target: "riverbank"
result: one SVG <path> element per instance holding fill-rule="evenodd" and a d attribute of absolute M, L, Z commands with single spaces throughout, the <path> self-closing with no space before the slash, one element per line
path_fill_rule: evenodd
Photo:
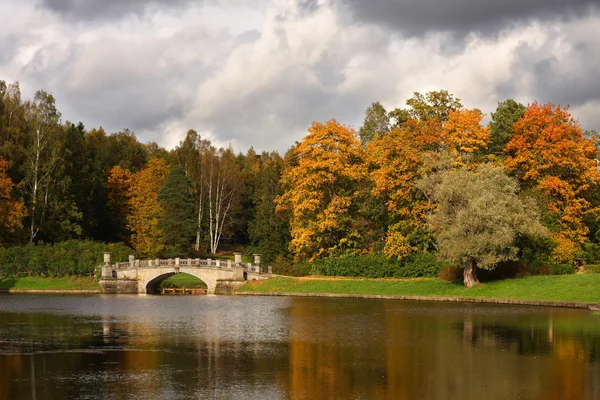
<path fill-rule="evenodd" d="M 59 278 L 39 277 L 22 277 L 18 278 L 0 278 L 0 292 L 20 293 L 25 292 L 44 292 L 53 293 L 57 292 L 72 293 L 93 293 L 100 292 L 100 287 L 97 280 L 93 278 L 79 277 L 63 277 Z"/>
<path fill-rule="evenodd" d="M 580 274 L 582 275 L 537 276 L 490 282 L 468 289 L 461 284 L 448 282 L 437 279 L 350 279 L 294 278 L 280 277 L 264 281 L 253 281 L 239 289 L 237 293 L 241 295 L 284 295 L 346 297 L 387 298 L 442 301 L 461 301 L 563 306 L 575 306 L 587 308 L 591 305 L 600 304 L 600 274 Z"/>

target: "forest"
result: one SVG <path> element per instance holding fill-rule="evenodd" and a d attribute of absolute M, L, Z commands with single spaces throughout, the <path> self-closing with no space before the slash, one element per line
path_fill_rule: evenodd
<path fill-rule="evenodd" d="M 86 274 L 89 269 L 65 268 L 61 261 L 72 248 L 78 256 L 94 250 L 93 261 L 109 246 L 124 258 L 130 248 L 141 259 L 217 254 L 223 245 L 244 245 L 248 254 L 257 253 L 279 273 L 292 275 L 313 274 L 340 276 L 385 277 L 459 276 L 468 287 L 477 283 L 480 277 L 570 273 L 581 263 L 596 264 L 600 259 L 599 137 L 595 131 L 584 131 L 566 107 L 534 102 L 524 105 L 510 99 L 500 101 L 485 125 L 482 111 L 466 108 L 458 98 L 444 90 L 414 94 L 405 104 L 388 112 L 378 101 L 368 107 L 359 131 L 332 120 L 312 123 L 305 137 L 283 154 L 218 148 L 191 129 L 172 151 L 153 143 L 141 143 L 131 130 L 109 133 L 101 127 L 86 128 L 82 123 L 63 121 L 52 94 L 39 89 L 30 100 L 23 100 L 19 84 L 0 81 L 0 276 Z"/>

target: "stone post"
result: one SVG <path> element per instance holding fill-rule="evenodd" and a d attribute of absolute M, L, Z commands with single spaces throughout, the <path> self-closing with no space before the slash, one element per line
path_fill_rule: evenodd
<path fill-rule="evenodd" d="M 268 273 L 271 274 L 272 274 L 272 266 L 270 266 L 266 267 L 268 268 Z"/>
<path fill-rule="evenodd" d="M 180 266 L 180 258 L 175 258 L 175 266 L 178 267 Z"/>
<path fill-rule="evenodd" d="M 154 261 L 154 265 L 157 267 L 161 266 L 160 265 L 160 259 L 158 258 L 157 257 Z"/>
<path fill-rule="evenodd" d="M 129 263 L 131 268 L 134 268 L 135 258 L 135 256 L 133 255 L 129 255 Z"/>
<path fill-rule="evenodd" d="M 242 254 L 238 252 L 234 253 L 234 261 L 237 265 L 238 264 L 242 262 Z"/>
<path fill-rule="evenodd" d="M 230 269 L 232 268 L 232 262 L 231 260 L 227 260 L 227 268 Z"/>
<path fill-rule="evenodd" d="M 109 252 L 105 252 L 104 255 L 104 264 L 102 267 L 102 271 L 101 275 L 104 277 L 111 277 L 112 275 L 112 268 L 110 263 L 111 261 L 111 253 Z"/>
<path fill-rule="evenodd" d="M 261 266 L 260 268 L 261 260 L 261 255 L 259 254 L 254 254 L 254 264 L 256 265 L 255 270 L 258 273 L 262 272 L 261 271 Z"/>

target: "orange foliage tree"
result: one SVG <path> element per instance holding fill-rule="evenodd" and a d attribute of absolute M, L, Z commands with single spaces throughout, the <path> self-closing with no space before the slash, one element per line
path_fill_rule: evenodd
<path fill-rule="evenodd" d="M 164 249 L 163 238 L 163 233 L 160 228 L 160 220 L 164 212 L 158 200 L 158 195 L 159 189 L 164 185 L 170 169 L 165 160 L 159 158 L 155 158 L 149 161 L 146 168 L 133 175 L 129 195 L 130 199 L 129 204 L 130 213 L 127 218 L 128 226 L 132 233 L 131 242 L 140 257 L 150 258 L 154 258 Z"/>
<path fill-rule="evenodd" d="M 402 258 L 418 250 L 425 250 L 432 245 L 433 240 L 427 226 L 427 217 L 433 206 L 415 187 L 415 182 L 435 166 L 428 163 L 428 154 L 445 150 L 449 152 L 456 166 L 474 162 L 474 155 L 486 148 L 489 138 L 489 130 L 481 125 L 483 114 L 478 110 L 461 109 L 449 112 L 447 119 L 423 119 L 409 118 L 400 128 L 396 127 L 388 134 L 371 142 L 366 149 L 366 155 L 373 184 L 373 194 L 385 202 L 392 219 L 387 232 L 385 252 L 388 257 Z"/>
<path fill-rule="evenodd" d="M 539 190 L 546 195 L 548 211 L 558 219 L 558 225 L 551 228 L 557 243 L 553 258 L 558 262 L 572 261 L 583 242 L 587 240 L 588 229 L 583 220 L 586 214 L 597 213 L 598 209 L 589 201 L 590 196 L 598 187 L 600 176 L 597 163 L 598 151 L 594 145 L 595 138 L 585 138 L 582 129 L 566 108 L 556 107 L 552 104 L 540 104 L 536 102 L 528 106 L 523 118 L 514 124 L 514 135 L 504 149 L 508 156 L 505 162 L 506 169 L 517 177 L 525 187 Z"/>
<path fill-rule="evenodd" d="M 14 184 L 7 173 L 8 169 L 8 164 L 4 159 L 0 157 L 0 238 L 4 236 L 5 233 L 12 233 L 16 230 L 22 227 L 22 220 L 26 215 L 26 211 L 24 203 L 13 198 L 12 193 Z"/>
<path fill-rule="evenodd" d="M 327 256 L 339 251 L 354 251 L 360 243 L 360 234 L 354 215 L 357 208 L 357 194 L 361 181 L 366 177 L 360 142 L 354 130 L 333 120 L 323 123 L 314 122 L 308 130 L 308 135 L 299 143 L 292 147 L 286 158 L 286 164 L 282 179 L 284 193 L 277 198 L 278 211 L 285 213 L 290 219 L 291 235 L 290 249 L 298 259 L 314 259 Z"/>
<path fill-rule="evenodd" d="M 113 224 L 117 228 L 119 232 L 115 232 L 115 236 L 124 242 L 129 243 L 131 232 L 127 229 L 126 222 L 127 217 L 130 213 L 130 195 L 133 175 L 130 171 L 119 166 L 115 166 L 109 170 L 107 182 L 107 192 L 108 200 L 107 204 L 108 208 L 111 212 L 111 217 Z"/>

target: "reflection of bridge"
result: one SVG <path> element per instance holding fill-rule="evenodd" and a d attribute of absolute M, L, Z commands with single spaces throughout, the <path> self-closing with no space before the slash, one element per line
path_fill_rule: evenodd
<path fill-rule="evenodd" d="M 177 273 L 186 273 L 196 277 L 207 284 L 207 293 L 228 293 L 243 285 L 248 280 L 260 280 L 272 277 L 271 267 L 260 267 L 260 255 L 255 255 L 255 264 L 242 264 L 240 254 L 236 254 L 235 261 L 229 260 L 218 260 L 193 258 L 183 259 L 177 258 L 171 259 L 137 260 L 133 256 L 129 256 L 129 262 L 110 263 L 110 253 L 104 253 L 104 263 L 101 267 L 102 274 L 100 283 L 104 293 L 154 293 L 164 280 Z"/>

